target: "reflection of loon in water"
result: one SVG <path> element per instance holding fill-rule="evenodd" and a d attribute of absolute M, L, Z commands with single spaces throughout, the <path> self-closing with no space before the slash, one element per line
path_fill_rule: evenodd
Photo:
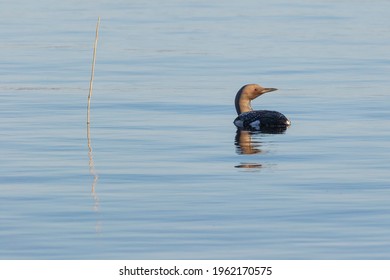
<path fill-rule="evenodd" d="M 252 134 L 257 132 L 253 131 L 247 131 L 238 129 L 236 135 L 235 140 L 236 150 L 237 154 L 244 155 L 251 155 L 263 153 L 263 149 L 260 149 L 261 145 L 261 142 L 256 139 L 252 139 Z M 235 166 L 237 168 L 261 168 L 263 164 L 250 162 L 245 162 Z"/>
<path fill-rule="evenodd" d="M 284 133 L 285 129 L 279 128 L 269 128 L 265 130 L 264 129 L 258 130 L 251 130 L 237 129 L 235 140 L 236 152 L 240 155 L 248 155 L 250 156 L 258 154 L 263 154 L 268 151 L 261 148 L 262 145 L 261 136 L 265 133 L 279 134 Z M 241 164 L 234 166 L 237 168 L 254 168 L 256 169 L 264 167 L 261 163 L 255 162 L 241 162 Z"/>
<path fill-rule="evenodd" d="M 283 114 L 276 111 L 262 110 L 253 110 L 251 106 L 251 101 L 256 98 L 265 93 L 278 90 L 274 88 L 264 88 L 259 85 L 255 84 L 249 84 L 242 87 L 237 93 L 235 100 L 235 106 L 238 116 L 234 121 L 234 123 L 237 127 L 241 129 L 258 130 L 274 129 L 281 130 L 285 130 L 291 123 Z"/>
<path fill-rule="evenodd" d="M 241 130 L 237 130 L 236 136 L 235 139 L 236 150 L 237 154 L 240 154 L 249 155 L 261 153 L 264 152 L 259 148 L 261 147 L 261 143 L 260 141 L 256 139 L 252 139 L 252 134 L 255 132 Z"/>

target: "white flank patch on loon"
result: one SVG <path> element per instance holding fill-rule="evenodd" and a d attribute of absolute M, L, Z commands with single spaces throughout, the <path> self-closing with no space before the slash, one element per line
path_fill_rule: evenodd
<path fill-rule="evenodd" d="M 254 128 L 260 128 L 260 124 L 261 124 L 260 120 L 256 120 L 256 121 L 250 123 L 250 127 L 251 126 Z"/>
<path fill-rule="evenodd" d="M 237 127 L 243 127 L 243 121 L 241 120 L 235 120 L 234 123 Z"/>

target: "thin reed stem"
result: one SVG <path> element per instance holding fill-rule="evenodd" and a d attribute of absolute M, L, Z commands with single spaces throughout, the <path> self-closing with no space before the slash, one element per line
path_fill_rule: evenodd
<path fill-rule="evenodd" d="M 96 57 L 96 53 L 98 38 L 98 33 L 100 22 L 100 17 L 98 17 L 98 19 L 96 27 L 96 33 L 94 46 L 93 53 L 92 68 L 91 73 L 91 77 L 90 82 L 88 99 L 87 114 L 87 124 L 91 123 L 90 122 L 90 107 L 92 94 L 93 84 L 94 75 L 95 69 Z"/>

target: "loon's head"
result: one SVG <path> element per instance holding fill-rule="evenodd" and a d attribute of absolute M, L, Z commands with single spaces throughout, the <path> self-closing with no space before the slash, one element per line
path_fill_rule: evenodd
<path fill-rule="evenodd" d="M 257 84 L 247 84 L 249 85 L 244 85 L 237 93 L 235 100 L 235 104 L 236 110 L 238 115 L 245 112 L 252 111 L 251 105 L 250 101 L 254 99 L 265 93 L 277 90 L 276 88 L 264 88 L 261 86 Z"/>

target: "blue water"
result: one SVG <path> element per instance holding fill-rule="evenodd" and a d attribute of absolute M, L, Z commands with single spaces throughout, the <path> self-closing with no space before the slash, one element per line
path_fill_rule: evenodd
<path fill-rule="evenodd" d="M 390 253 L 390 87 L 389 16 L 390 2 L 386 1 L 246 1 L 147 1 L 17 1 L 1 4 L 0 15 L 0 212 L 0 259 L 390 259 Z M 238 135 L 232 121 L 236 116 L 233 102 L 236 91 L 247 82 L 280 89 L 253 102 L 253 107 L 280 111 L 290 118 L 293 125 L 282 134 L 246 133 Z M 101 19 L 89 134 L 87 138 L 86 109 L 96 20 L 99 15 Z"/>

